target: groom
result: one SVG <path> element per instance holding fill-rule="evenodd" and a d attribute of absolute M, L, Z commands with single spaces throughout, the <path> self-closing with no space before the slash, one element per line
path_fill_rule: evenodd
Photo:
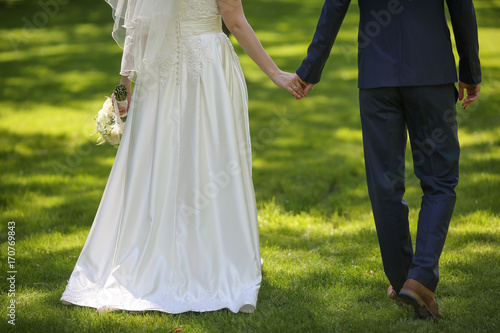
<path fill-rule="evenodd" d="M 384 269 L 391 284 L 388 291 L 389 297 L 413 305 L 417 319 L 436 319 L 441 317 L 434 294 L 439 278 L 438 263 L 445 241 L 456 198 L 454 189 L 458 182 L 459 145 L 457 136 L 456 105 L 457 98 L 462 100 L 466 91 L 463 108 L 467 108 L 479 95 L 481 78 L 476 17 L 472 0 L 446 0 L 460 59 L 459 68 L 458 93 L 455 87 L 457 76 L 451 41 L 445 15 L 444 0 L 359 0 L 360 20 L 358 39 L 359 97 L 368 188 L 377 231 Z M 320 80 L 321 74 L 351 0 L 326 0 L 311 44 L 306 57 L 296 73 L 306 83 L 305 94 Z M 408 207 L 404 199 L 405 185 L 404 162 L 407 130 L 410 138 L 415 174 L 419 178 L 423 194 L 419 217 L 415 253 L 413 251 L 408 219 Z"/>

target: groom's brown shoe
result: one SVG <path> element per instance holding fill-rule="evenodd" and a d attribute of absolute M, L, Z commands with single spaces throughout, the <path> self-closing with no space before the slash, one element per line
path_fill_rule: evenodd
<path fill-rule="evenodd" d="M 399 298 L 405 303 L 414 306 L 415 314 L 418 319 L 438 319 L 442 317 L 442 314 L 439 312 L 437 303 L 435 297 L 434 293 L 428 288 L 419 282 L 413 279 L 408 279 L 403 286 L 399 294 Z"/>

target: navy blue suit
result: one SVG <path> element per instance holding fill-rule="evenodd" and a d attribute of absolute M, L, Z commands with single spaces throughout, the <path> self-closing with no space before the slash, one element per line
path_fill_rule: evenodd
<path fill-rule="evenodd" d="M 396 291 L 400 290 L 407 278 L 415 279 L 434 291 L 439 280 L 438 263 L 445 241 L 456 198 L 454 189 L 458 182 L 459 144 L 457 134 L 456 111 L 457 92 L 454 84 L 457 80 L 457 72 L 445 12 L 445 0 L 359 0 L 360 18 L 358 38 L 358 54 L 360 105 L 368 189 L 373 211 L 385 273 Z M 476 16 L 472 0 L 446 0 L 451 19 L 459 57 L 459 77 L 462 82 L 473 85 L 481 82 Z M 313 40 L 308 49 L 307 56 L 296 73 L 306 82 L 315 83 L 320 81 L 322 72 L 351 0 L 326 0 L 324 4 Z M 418 225 L 415 254 L 412 245 L 408 219 L 408 206 L 403 198 L 405 190 L 405 152 L 407 133 L 410 137 L 415 175 L 419 178 L 423 193 Z"/>

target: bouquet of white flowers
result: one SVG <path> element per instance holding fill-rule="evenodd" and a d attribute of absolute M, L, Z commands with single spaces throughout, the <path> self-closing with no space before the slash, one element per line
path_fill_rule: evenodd
<path fill-rule="evenodd" d="M 120 115 L 118 106 L 124 107 L 128 107 L 127 96 L 127 88 L 123 85 L 116 86 L 112 97 L 108 97 L 104 103 L 102 108 L 95 117 L 96 123 L 96 131 L 91 135 L 93 135 L 99 132 L 101 136 L 97 141 L 99 146 L 100 145 L 107 142 L 117 148 L 118 148 L 122 136 L 127 114 L 127 113 Z"/>

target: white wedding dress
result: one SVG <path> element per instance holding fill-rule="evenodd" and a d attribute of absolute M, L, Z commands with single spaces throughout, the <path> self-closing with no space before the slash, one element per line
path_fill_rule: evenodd
<path fill-rule="evenodd" d="M 261 280 L 261 265 L 255 197 L 251 176 L 251 158 L 246 85 L 237 57 L 229 40 L 221 30 L 221 23 L 216 0 L 179 0 L 176 13 L 178 46 L 177 57 L 166 59 L 157 69 L 156 80 L 136 83 L 124 132 L 109 179 L 91 230 L 61 299 L 63 303 L 97 308 L 108 307 L 133 311 L 153 310 L 174 313 L 190 311 L 211 311 L 226 308 L 234 312 L 252 312 L 255 308 Z"/>

